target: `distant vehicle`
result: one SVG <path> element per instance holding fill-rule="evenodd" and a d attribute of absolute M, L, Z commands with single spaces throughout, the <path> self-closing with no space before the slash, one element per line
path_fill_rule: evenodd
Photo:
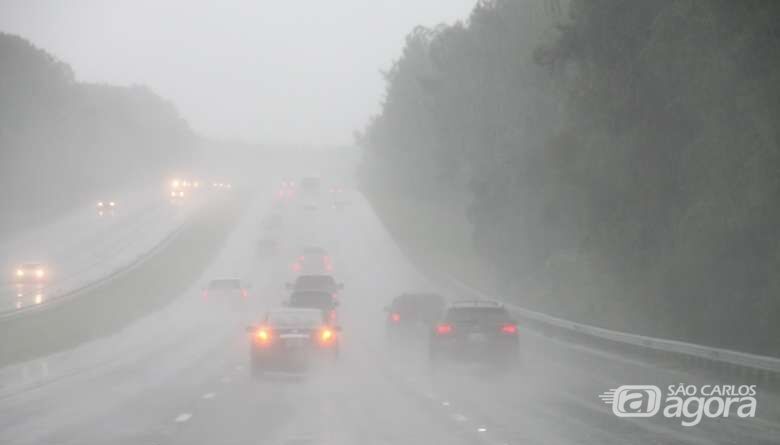
<path fill-rule="evenodd" d="M 312 309 L 291 309 L 287 308 L 268 311 L 259 326 L 251 326 L 246 329 L 250 334 L 250 362 L 253 375 L 259 375 L 266 371 L 303 371 L 319 358 L 334 359 L 338 358 L 341 328 L 324 321 L 320 311 Z"/>
<path fill-rule="evenodd" d="M 334 186 L 329 189 L 330 195 L 331 207 L 335 209 L 340 210 L 346 207 L 350 203 L 346 196 L 344 188 L 340 186 Z"/>
<path fill-rule="evenodd" d="M 339 305 L 337 298 L 331 292 L 315 290 L 302 290 L 300 291 L 293 291 L 286 303 L 286 307 L 297 308 L 301 308 L 316 309 L 320 310 L 324 318 L 333 324 L 338 318 L 336 309 Z"/>
<path fill-rule="evenodd" d="M 107 216 L 114 216 L 115 211 L 116 207 L 116 201 L 98 201 L 96 205 L 96 209 L 98 217 Z"/>
<path fill-rule="evenodd" d="M 283 179 L 280 183 L 277 193 L 277 198 L 281 200 L 286 200 L 294 198 L 296 193 L 296 184 L 294 180 L 290 179 Z"/>
<path fill-rule="evenodd" d="M 41 263 L 26 263 L 21 265 L 20 265 L 15 269 L 14 276 L 14 282 L 18 284 L 44 284 L 47 282 L 48 276 L 46 269 Z"/>
<path fill-rule="evenodd" d="M 300 188 L 303 193 L 310 194 L 319 194 L 321 186 L 321 182 L 320 178 L 313 176 L 309 176 L 301 179 L 300 184 Z"/>
<path fill-rule="evenodd" d="M 333 271 L 333 266 L 332 259 L 324 249 L 316 246 L 309 246 L 304 248 L 302 253 L 292 265 L 292 269 L 294 272 L 311 274 L 329 273 Z"/>
<path fill-rule="evenodd" d="M 186 194 L 184 190 L 179 189 L 175 189 L 170 191 L 170 202 L 175 205 L 180 205 L 184 203 Z"/>
<path fill-rule="evenodd" d="M 387 314 L 386 323 L 386 331 L 389 338 L 394 339 L 417 334 L 428 334 L 437 321 L 441 319 L 445 306 L 445 299 L 441 295 L 430 293 L 404 293 L 394 298 L 392 302 L 385 309 Z"/>
<path fill-rule="evenodd" d="M 203 291 L 202 295 L 204 300 L 214 302 L 228 304 L 236 308 L 242 307 L 249 299 L 249 285 L 242 283 L 241 279 L 233 278 L 224 278 L 211 280 Z"/>
<path fill-rule="evenodd" d="M 504 306 L 498 302 L 487 300 L 476 300 L 472 301 L 462 301 L 453 303 L 447 308 L 441 321 L 430 332 L 429 355 L 432 363 L 439 363 L 446 360 L 453 361 L 478 361 L 509 365 L 516 365 L 519 355 L 519 342 L 517 332 L 517 326 Z"/>
<path fill-rule="evenodd" d="M 343 283 L 337 283 L 331 275 L 317 274 L 313 274 L 309 275 L 301 275 L 297 277 L 294 283 L 287 283 L 286 288 L 296 291 L 310 290 L 330 292 L 331 294 L 335 294 L 344 288 Z"/>

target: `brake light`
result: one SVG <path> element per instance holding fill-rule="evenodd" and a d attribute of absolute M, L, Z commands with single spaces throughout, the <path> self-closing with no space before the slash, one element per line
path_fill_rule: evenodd
<path fill-rule="evenodd" d="M 335 310 L 330 310 L 329 315 L 329 320 L 332 322 L 336 320 L 337 316 L 337 314 Z"/>
<path fill-rule="evenodd" d="M 515 324 L 507 323 L 508 324 L 504 324 L 501 328 L 501 332 L 507 334 L 516 334 L 517 332 L 517 327 Z"/>
<path fill-rule="evenodd" d="M 451 334 L 453 331 L 453 326 L 449 324 L 438 324 L 436 328 L 436 333 L 439 335 L 444 335 Z"/>
<path fill-rule="evenodd" d="M 296 272 L 300 272 L 301 270 L 301 265 L 298 263 L 293 263 L 292 268 L 292 270 Z"/>
<path fill-rule="evenodd" d="M 391 317 L 391 321 L 396 323 L 399 322 L 400 322 L 400 314 L 398 313 L 392 313 L 390 319 Z"/>
<path fill-rule="evenodd" d="M 241 289 L 241 294 L 242 298 L 247 298 L 248 296 L 248 291 L 245 289 Z"/>
<path fill-rule="evenodd" d="M 204 290 L 202 294 L 204 300 L 208 299 L 208 291 Z"/>
<path fill-rule="evenodd" d="M 270 343 L 271 339 L 271 332 L 269 328 L 262 327 L 257 330 L 255 334 L 255 337 L 258 343 L 262 345 L 266 345 Z"/>
<path fill-rule="evenodd" d="M 334 331 L 328 328 L 324 328 L 319 332 L 319 337 L 320 343 L 325 344 L 327 344 L 331 342 L 335 339 L 335 335 Z"/>

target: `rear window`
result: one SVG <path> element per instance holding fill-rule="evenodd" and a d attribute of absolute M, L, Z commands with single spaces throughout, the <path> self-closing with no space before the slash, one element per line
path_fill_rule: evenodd
<path fill-rule="evenodd" d="M 314 327 L 322 323 L 322 313 L 318 310 L 313 310 L 309 311 L 305 310 L 296 310 L 294 311 L 279 311 L 269 312 L 267 316 L 267 321 L 274 326 L 285 327 Z"/>
<path fill-rule="evenodd" d="M 302 276 L 298 277 L 295 283 L 295 287 L 321 287 L 332 286 L 335 284 L 335 280 L 330 276 L 325 275 L 319 276 L 314 275 L 310 276 Z"/>
<path fill-rule="evenodd" d="M 451 308 L 447 311 L 446 318 L 448 321 L 455 322 L 501 322 L 509 320 L 509 315 L 505 308 L 495 307 L 461 307 L 459 308 Z"/>
<path fill-rule="evenodd" d="M 230 279 L 225 279 L 223 280 L 214 280 L 209 283 L 209 290 L 236 290 L 241 289 L 240 280 Z"/>
<path fill-rule="evenodd" d="M 303 249 L 303 253 L 309 255 L 325 255 L 326 253 L 324 249 L 317 247 L 307 247 Z"/>
<path fill-rule="evenodd" d="M 321 292 L 299 292 L 292 295 L 290 299 L 291 306 L 296 307 L 310 307 L 322 309 L 330 309 L 333 305 L 333 298 L 329 293 Z"/>

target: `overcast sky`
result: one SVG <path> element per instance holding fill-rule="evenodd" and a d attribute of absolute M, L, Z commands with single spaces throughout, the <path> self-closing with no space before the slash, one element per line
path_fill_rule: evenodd
<path fill-rule="evenodd" d="M 197 132 L 210 136 L 239 138 L 253 141 L 316 144 L 351 143 L 352 131 L 362 127 L 370 114 L 376 113 L 384 88 L 379 72 L 400 55 L 405 35 L 417 24 L 432 26 L 466 18 L 477 0 L 27 0 L 0 0 L 0 30 L 21 36 L 71 65 L 81 81 L 123 84 L 145 84 L 172 101 Z"/>

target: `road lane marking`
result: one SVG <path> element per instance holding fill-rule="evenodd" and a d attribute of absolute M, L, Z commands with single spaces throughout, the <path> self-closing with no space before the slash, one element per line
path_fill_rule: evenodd
<path fill-rule="evenodd" d="M 450 406 L 450 403 L 446 401 L 443 401 L 442 404 L 443 406 L 448 407 Z"/>
<path fill-rule="evenodd" d="M 488 430 L 484 427 L 481 427 L 477 428 L 477 431 L 483 433 L 481 432 L 485 432 Z"/>
<path fill-rule="evenodd" d="M 192 418 L 192 414 L 190 413 L 182 413 L 176 417 L 174 421 L 177 423 L 183 423 L 188 421 Z"/>
<path fill-rule="evenodd" d="M 231 382 L 231 378 L 229 377 L 223 377 L 221 380 L 221 382 L 226 384 Z"/>
<path fill-rule="evenodd" d="M 453 419 L 459 422 L 464 422 L 468 420 L 468 418 L 462 414 L 458 413 L 456 413 L 452 415 L 452 417 Z"/>
<path fill-rule="evenodd" d="M 214 398 L 216 394 L 214 392 L 210 392 L 205 394 L 201 397 L 204 399 L 210 399 Z"/>

